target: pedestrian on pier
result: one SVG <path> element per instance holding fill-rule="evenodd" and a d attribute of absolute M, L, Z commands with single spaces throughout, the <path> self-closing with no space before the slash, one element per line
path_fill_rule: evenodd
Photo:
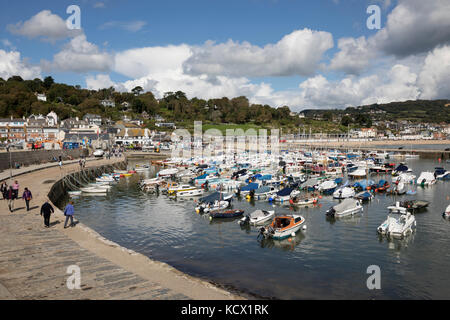
<path fill-rule="evenodd" d="M 7 195 L 8 205 L 10 212 L 13 212 L 14 208 L 14 199 L 15 194 L 12 186 L 10 186 L 8 192 L 7 190 Z"/>
<path fill-rule="evenodd" d="M 69 205 L 68 203 L 64 210 L 64 214 L 66 217 L 65 221 L 64 228 L 67 228 L 67 224 L 70 218 L 71 223 L 70 225 L 71 227 L 75 226 L 74 222 L 73 221 L 74 209 L 73 205 L 73 201 L 69 201 Z"/>
<path fill-rule="evenodd" d="M 49 204 L 48 199 L 47 199 L 45 203 L 41 206 L 41 209 L 40 214 L 44 216 L 44 223 L 46 228 L 49 228 L 50 226 L 50 217 L 53 212 L 54 214 L 54 208 Z"/>
<path fill-rule="evenodd" d="M 30 202 L 32 198 L 32 194 L 30 190 L 27 187 L 26 189 L 25 187 L 24 192 L 22 196 L 22 199 L 24 199 L 26 203 L 27 211 L 29 211 L 30 210 L 29 205 Z"/>
<path fill-rule="evenodd" d="M 0 191 L 2 194 L 4 200 L 8 199 L 7 198 L 7 195 L 8 187 L 6 182 L 3 182 L 0 187 Z"/>
<path fill-rule="evenodd" d="M 12 186 L 12 187 L 14 194 L 14 199 L 18 199 L 19 189 L 19 184 L 17 180 L 16 180 Z"/>

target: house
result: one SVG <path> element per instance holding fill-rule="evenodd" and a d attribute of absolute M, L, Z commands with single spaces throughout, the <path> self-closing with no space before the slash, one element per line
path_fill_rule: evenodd
<path fill-rule="evenodd" d="M 100 115 L 93 114 L 87 113 L 88 114 L 84 115 L 83 120 L 89 124 L 90 125 L 94 125 L 101 126 L 102 124 L 102 119 Z"/>
<path fill-rule="evenodd" d="M 154 118 L 155 122 L 164 122 L 165 120 L 164 118 L 157 114 L 157 115 L 154 116 Z"/>
<path fill-rule="evenodd" d="M 148 129 L 147 129 L 126 128 L 122 129 L 116 134 L 115 141 L 116 144 L 127 145 L 132 145 L 130 144 L 138 145 L 142 145 L 147 144 L 151 142 L 151 131 Z"/>
<path fill-rule="evenodd" d="M 46 116 L 47 124 L 50 126 L 57 126 L 58 122 L 58 118 L 57 114 L 53 111 L 52 111 Z"/>
<path fill-rule="evenodd" d="M 155 125 L 160 128 L 171 128 L 176 129 L 176 127 L 174 123 L 168 123 L 158 122 L 160 123 L 156 123 Z"/>
<path fill-rule="evenodd" d="M 148 120 L 150 118 L 149 114 L 145 111 L 143 111 L 141 115 L 143 119 Z"/>
<path fill-rule="evenodd" d="M 110 99 L 104 99 L 106 100 L 101 100 L 100 104 L 105 107 L 115 107 L 115 101 L 114 101 Z"/>
<path fill-rule="evenodd" d="M 353 138 L 375 138 L 377 134 L 377 130 L 373 128 L 362 128 L 358 130 L 351 130 L 350 133 Z"/>
<path fill-rule="evenodd" d="M 39 102 L 40 101 L 47 102 L 47 98 L 45 94 L 43 94 L 35 93 L 36 96 Z"/>
<path fill-rule="evenodd" d="M 130 123 L 135 124 L 140 127 L 141 126 L 143 125 L 144 121 L 140 119 L 134 119 L 130 121 Z"/>

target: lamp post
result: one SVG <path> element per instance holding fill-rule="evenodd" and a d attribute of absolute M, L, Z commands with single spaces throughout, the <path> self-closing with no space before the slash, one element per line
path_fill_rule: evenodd
<path fill-rule="evenodd" d="M 11 150 L 10 152 L 11 145 L 9 142 L 6 148 L 7 150 L 7 151 L 9 154 L 9 161 L 10 177 L 10 185 L 12 181 L 12 172 L 11 161 L 12 163 L 11 158 Z"/>

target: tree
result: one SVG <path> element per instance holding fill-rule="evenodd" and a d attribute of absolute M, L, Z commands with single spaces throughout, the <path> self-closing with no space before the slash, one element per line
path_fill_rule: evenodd
<path fill-rule="evenodd" d="M 329 122 L 333 121 L 333 115 L 331 111 L 328 111 L 323 114 L 323 118 L 325 121 L 329 121 Z"/>
<path fill-rule="evenodd" d="M 346 115 L 342 117 L 341 121 L 341 125 L 346 126 L 346 127 L 350 125 L 353 121 L 353 119 L 349 116 Z"/>
<path fill-rule="evenodd" d="M 44 78 L 43 86 L 48 90 L 54 83 L 54 79 L 50 76 L 48 76 Z"/>
<path fill-rule="evenodd" d="M 135 96 L 139 96 L 144 90 L 141 86 L 139 86 L 135 87 L 133 90 L 132 88 L 132 92 L 133 92 Z"/>

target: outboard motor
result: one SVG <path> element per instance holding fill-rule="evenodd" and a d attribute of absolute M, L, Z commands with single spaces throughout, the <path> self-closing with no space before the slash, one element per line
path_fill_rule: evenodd
<path fill-rule="evenodd" d="M 249 224 L 250 218 L 247 214 L 244 218 L 239 221 L 240 226 L 241 225 L 245 225 Z"/>

